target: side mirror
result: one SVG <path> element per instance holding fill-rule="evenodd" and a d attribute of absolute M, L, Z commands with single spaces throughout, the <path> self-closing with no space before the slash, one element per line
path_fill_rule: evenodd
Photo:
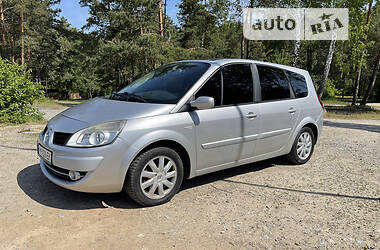
<path fill-rule="evenodd" d="M 214 98 L 212 97 L 204 96 L 200 96 L 195 100 L 190 102 L 190 106 L 194 108 L 200 109 L 206 109 L 213 108 L 215 104 Z"/>

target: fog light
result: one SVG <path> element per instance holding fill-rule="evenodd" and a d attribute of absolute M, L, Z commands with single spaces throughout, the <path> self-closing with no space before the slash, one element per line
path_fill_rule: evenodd
<path fill-rule="evenodd" d="M 69 171 L 69 175 L 70 179 L 74 181 L 80 179 L 81 176 L 79 172 L 75 171 Z"/>

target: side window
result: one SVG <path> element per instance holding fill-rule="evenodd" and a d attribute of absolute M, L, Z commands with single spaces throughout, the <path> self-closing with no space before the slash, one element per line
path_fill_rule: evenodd
<path fill-rule="evenodd" d="M 249 103 L 253 102 L 253 85 L 252 74 L 250 64 L 234 64 L 223 67 L 223 105 L 232 105 L 236 104 Z"/>
<path fill-rule="evenodd" d="M 291 85 L 293 90 L 296 97 L 297 98 L 299 98 L 306 97 L 308 93 L 307 85 L 304 76 L 301 75 L 294 72 L 287 71 L 287 74 L 290 80 Z"/>
<path fill-rule="evenodd" d="M 222 96 L 221 87 L 221 70 L 218 70 L 202 87 L 196 94 L 194 98 L 198 98 L 200 96 L 206 96 L 213 97 L 215 101 L 215 106 L 220 106 L 221 104 L 221 94 Z"/>
<path fill-rule="evenodd" d="M 257 65 L 257 68 L 259 76 L 261 89 L 261 93 L 262 101 L 277 100 L 283 99 L 290 98 L 290 91 L 289 82 L 283 70 L 281 69 L 260 65 Z"/>

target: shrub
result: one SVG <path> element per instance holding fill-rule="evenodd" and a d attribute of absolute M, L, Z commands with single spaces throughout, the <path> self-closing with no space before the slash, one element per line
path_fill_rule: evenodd
<path fill-rule="evenodd" d="M 39 111 L 31 106 L 34 100 L 42 97 L 41 85 L 39 83 L 35 83 L 30 80 L 30 72 L 25 72 L 24 67 L 0 58 L 0 122 L 23 123 L 32 120 L 42 119 L 42 117 Z"/>
<path fill-rule="evenodd" d="M 279 51 L 277 50 L 273 52 L 272 50 L 268 55 L 268 59 L 270 62 L 285 65 L 291 65 L 292 61 L 291 57 L 289 53 L 282 49 Z"/>
<path fill-rule="evenodd" d="M 334 98 L 336 96 L 337 92 L 337 90 L 334 84 L 334 81 L 333 81 L 329 79 L 327 79 L 324 89 L 323 96 L 323 98 Z"/>

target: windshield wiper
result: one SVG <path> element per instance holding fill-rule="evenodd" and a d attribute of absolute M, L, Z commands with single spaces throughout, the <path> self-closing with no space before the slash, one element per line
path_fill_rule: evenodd
<path fill-rule="evenodd" d="M 145 103 L 149 102 L 144 98 L 138 95 L 132 93 L 124 92 L 120 93 L 116 92 L 112 92 L 110 97 L 111 99 L 123 101 L 127 101 L 132 100 L 139 101 Z"/>

